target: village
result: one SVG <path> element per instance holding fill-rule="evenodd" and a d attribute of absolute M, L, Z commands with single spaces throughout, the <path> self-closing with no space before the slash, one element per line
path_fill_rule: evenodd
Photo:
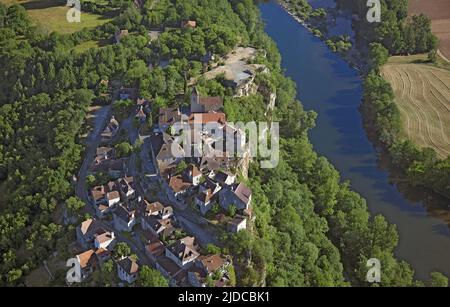
<path fill-rule="evenodd" d="M 134 101 L 129 115 L 118 114 L 109 106 L 99 111 L 97 124 L 87 144 L 87 154 L 77 179 L 77 196 L 85 202 L 90 217 L 76 227 L 76 236 L 79 253 L 74 255 L 81 269 L 81 279 L 85 280 L 106 261 L 113 259 L 121 286 L 133 285 L 139 277 L 140 266 L 147 265 L 156 269 L 168 280 L 170 286 L 217 287 L 234 286 L 236 281 L 232 257 L 219 251 L 222 244 L 218 237 L 251 228 L 255 218 L 252 208 L 252 191 L 244 182 L 250 158 L 246 152 L 245 133 L 227 122 L 223 97 L 203 97 L 193 84 L 190 88 L 190 105 L 181 107 L 175 106 L 154 109 L 152 102 L 138 97 L 138 89 L 121 87 L 115 101 Z M 253 81 L 256 73 L 251 71 L 243 58 L 238 57 L 235 52 L 228 57 L 229 63 L 207 72 L 211 79 L 220 73 L 227 75 L 236 97 L 249 95 L 256 92 L 257 88 Z M 180 123 L 191 128 L 189 132 L 191 137 L 201 142 L 180 145 L 180 139 L 185 135 L 185 131 L 176 131 L 175 126 Z M 118 243 L 128 245 L 134 255 L 113 256 Z M 136 144 L 128 155 L 119 152 L 116 145 L 122 141 Z M 201 127 L 212 124 L 222 132 L 219 138 Z M 238 156 L 223 144 L 231 144 L 244 149 L 244 155 Z M 238 47 L 239 54 L 251 57 L 255 53 L 255 49 Z M 107 80 L 103 80 L 101 85 L 105 87 L 105 96 L 111 92 Z M 124 30 L 116 34 L 117 43 L 128 32 Z M 189 21 L 185 26 L 195 26 L 195 22 Z M 265 67 L 252 67 L 260 72 Z M 186 147 L 194 153 L 186 155 Z M 156 123 L 151 119 L 157 114 Z"/>

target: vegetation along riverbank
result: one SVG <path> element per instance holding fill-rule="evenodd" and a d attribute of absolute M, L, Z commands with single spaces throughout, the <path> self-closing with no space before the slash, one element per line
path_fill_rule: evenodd
<path fill-rule="evenodd" d="M 441 148 L 436 153 L 436 147 L 446 147 L 448 142 L 448 136 L 439 128 L 437 133 L 444 134 L 443 138 L 444 144 L 434 141 L 436 146 L 414 142 L 414 138 L 408 137 L 407 118 L 403 123 L 396 97 L 390 83 L 384 79 L 380 69 L 388 61 L 389 56 L 398 55 L 427 54 L 425 60 L 434 66 L 445 66 L 437 54 L 438 41 L 431 31 L 431 23 L 429 18 L 424 15 L 408 16 L 408 1 L 381 1 L 381 23 L 369 23 L 365 18 L 368 9 L 364 1 L 342 0 L 336 0 L 337 6 L 330 11 L 342 9 L 350 11 L 353 16 L 360 16 L 352 19 L 352 25 L 355 35 L 354 53 L 343 52 L 344 58 L 356 67 L 360 67 L 360 71 L 365 79 L 363 104 L 361 110 L 369 138 L 372 142 L 386 153 L 389 158 L 390 170 L 396 173 L 396 178 L 412 187 L 420 187 L 436 195 L 442 205 L 447 203 L 450 198 L 450 159 Z M 307 1 L 281 1 L 284 8 L 301 20 L 310 20 L 310 15 L 313 10 Z M 448 103 L 448 97 L 442 96 L 439 103 Z M 318 24 L 313 18 L 310 26 Z M 436 125 L 444 125 L 442 118 Z M 432 132 L 423 132 L 428 134 Z"/>

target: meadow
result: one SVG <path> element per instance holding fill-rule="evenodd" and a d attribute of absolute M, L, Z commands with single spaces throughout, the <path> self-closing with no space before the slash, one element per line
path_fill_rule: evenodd
<path fill-rule="evenodd" d="M 83 12 L 81 14 L 81 22 L 75 22 L 71 23 L 67 21 L 66 16 L 69 9 L 66 5 L 67 1 L 55 0 L 0 0 L 0 2 L 8 5 L 16 3 L 20 4 L 26 8 L 29 15 L 35 24 L 41 26 L 49 32 L 55 31 L 61 33 L 71 33 L 79 31 L 85 28 L 93 28 L 109 21 L 109 18 L 99 15 Z"/>

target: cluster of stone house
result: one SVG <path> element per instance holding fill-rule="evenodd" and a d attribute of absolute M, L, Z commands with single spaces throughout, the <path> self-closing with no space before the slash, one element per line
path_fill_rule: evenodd
<path fill-rule="evenodd" d="M 139 214 L 141 229 L 145 231 L 146 237 L 145 253 L 155 264 L 157 269 L 170 281 L 170 285 L 175 286 L 199 286 L 205 282 L 200 280 L 194 283 L 192 278 L 188 278 L 190 270 L 196 263 L 202 259 L 195 237 L 185 237 L 177 239 L 176 234 L 183 233 L 173 213 L 172 207 L 163 205 L 159 202 L 149 202 L 144 200 L 140 205 L 138 210 Z M 220 255 L 210 255 L 217 259 L 222 259 L 221 264 L 215 269 L 203 273 L 204 278 L 210 274 L 216 273 L 219 268 L 222 269 L 231 264 L 230 258 Z M 220 279 L 226 285 L 228 280 L 226 275 L 221 275 Z M 174 242 L 167 244 L 163 242 Z"/>
<path fill-rule="evenodd" d="M 76 256 L 85 278 L 94 270 L 111 257 L 111 250 L 114 246 L 116 238 L 113 232 L 104 231 L 102 219 L 112 214 L 112 222 L 109 226 L 118 233 L 134 231 L 138 223 L 146 238 L 145 252 L 149 259 L 153 261 L 156 267 L 170 282 L 171 286 L 206 286 L 208 276 L 215 276 L 219 273 L 220 278 L 213 281 L 218 285 L 229 285 L 229 278 L 225 268 L 232 263 L 229 257 L 218 255 L 201 256 L 194 237 L 179 238 L 180 234 L 184 233 L 176 218 L 172 207 L 158 202 L 150 202 L 138 193 L 134 177 L 120 177 L 103 185 L 93 187 L 89 192 L 89 198 L 99 220 L 91 219 L 84 222 L 77 228 L 77 240 L 86 251 Z M 186 184 L 190 187 L 209 186 L 201 181 L 203 175 L 195 165 L 191 164 L 178 176 L 172 176 L 169 181 L 169 186 L 180 192 L 185 189 L 181 187 Z M 116 261 L 117 273 L 120 280 L 132 284 L 139 276 L 139 263 L 128 257 Z M 96 163 L 115 158 L 114 150 L 107 147 L 102 147 L 97 149 Z M 223 184 L 234 184 L 236 177 L 228 178 L 220 173 L 217 179 Z M 215 193 L 221 190 L 220 184 L 216 183 Z M 164 160 L 164 153 L 159 156 Z M 212 179 L 205 182 L 212 184 Z M 180 186 L 179 191 L 174 186 Z M 174 242 L 168 244 L 162 242 Z"/>
<path fill-rule="evenodd" d="M 188 236 L 177 240 L 172 244 L 165 246 L 161 243 L 160 244 L 153 242 L 147 245 L 146 252 L 156 258 L 156 267 L 170 282 L 171 286 L 182 286 L 207 287 L 207 278 L 216 275 L 216 279 L 211 279 L 216 287 L 228 286 L 230 280 L 227 269 L 228 266 L 232 265 L 231 258 L 228 256 L 218 254 L 206 255 L 201 255 L 195 237 Z"/>
<path fill-rule="evenodd" d="M 92 273 L 94 269 L 102 264 L 111 258 L 111 254 L 115 245 L 116 241 L 115 233 L 107 230 L 104 226 L 101 221 L 92 218 L 84 221 L 76 228 L 76 233 L 77 241 L 81 247 L 85 251 L 75 256 L 81 270 L 81 278 L 85 279 Z"/>
<path fill-rule="evenodd" d="M 145 253 L 162 275 L 168 279 L 171 286 L 187 286 L 202 287 L 207 286 L 208 276 L 216 276 L 212 280 L 215 286 L 229 286 L 229 278 L 227 268 L 231 263 L 231 257 L 217 254 L 207 255 L 201 255 L 199 246 L 196 241 L 195 237 L 179 237 L 185 232 L 180 228 L 172 208 L 159 202 L 150 202 L 144 199 L 131 208 L 120 204 L 113 212 L 113 227 L 116 232 L 131 231 L 139 223 L 145 238 Z M 103 221 L 91 218 L 81 223 L 76 230 L 78 244 L 86 251 L 75 256 L 82 271 L 82 279 L 86 278 L 98 267 L 110 258 L 116 242 L 115 233 L 105 230 Z M 128 256 L 115 261 L 119 279 L 130 284 L 137 280 L 139 273 L 139 264 Z"/>
<path fill-rule="evenodd" d="M 225 211 L 229 210 L 230 206 L 235 206 L 237 210 L 241 210 L 244 214 L 249 215 L 251 214 L 251 200 L 252 194 L 251 190 L 242 183 L 236 183 L 236 176 L 231 173 L 223 171 L 219 171 L 214 176 L 208 177 L 206 179 L 199 187 L 198 191 L 195 196 L 195 203 L 198 207 L 200 212 L 204 215 L 211 209 L 214 203 L 219 204 Z"/>
<path fill-rule="evenodd" d="M 207 276 L 213 274 L 231 264 L 231 260 L 227 257 L 219 255 L 211 255 L 205 258 L 213 257 L 219 264 L 214 268 L 210 267 L 202 273 L 198 279 L 189 276 L 192 270 L 190 270 L 194 265 L 203 267 L 196 262 L 203 260 L 206 256 L 201 256 L 198 245 L 194 237 L 175 238 L 177 233 L 183 233 L 176 218 L 173 213 L 173 207 L 164 205 L 159 202 L 149 202 L 143 199 L 136 210 L 136 223 L 140 223 L 141 228 L 144 232 L 147 241 L 145 245 L 145 253 L 155 264 L 156 268 L 169 280 L 172 286 L 205 286 Z M 224 273 L 217 282 L 220 282 L 224 285 L 228 284 L 228 276 Z M 175 242 L 167 245 L 162 242 L 170 242 Z"/>
<path fill-rule="evenodd" d="M 103 231 L 105 230 L 99 230 L 99 234 L 95 234 L 94 240 L 90 240 L 89 236 L 91 235 L 90 229 L 85 233 L 87 223 L 88 224 L 96 224 L 95 220 L 90 219 L 85 221 L 79 226 L 77 228 L 77 239 L 80 244 L 87 243 L 87 250 L 75 256 L 75 258 L 81 270 L 81 281 L 82 281 L 89 277 L 93 272 L 95 270 L 102 266 L 108 260 L 112 259 L 112 252 L 115 245 L 116 239 L 113 232 Z M 131 284 L 138 278 L 138 272 L 139 266 L 136 260 L 135 260 L 130 257 L 123 257 L 116 260 L 117 272 L 118 278 L 123 282 Z"/>
<path fill-rule="evenodd" d="M 103 173 L 107 174 L 112 177 L 119 177 L 127 173 L 127 165 L 128 159 L 124 158 L 116 159 L 115 150 L 109 147 L 98 147 L 96 151 L 96 155 L 93 162 L 88 171 L 91 174 L 99 173 Z"/>
<path fill-rule="evenodd" d="M 122 208 L 128 208 L 132 203 L 141 200 L 136 192 L 136 183 L 135 178 L 131 176 L 127 176 L 129 158 L 117 158 L 115 149 L 110 146 L 120 127 L 113 115 L 101 135 L 101 140 L 104 145 L 97 148 L 94 160 L 87 173 L 94 174 L 101 173 L 108 176 L 112 179 L 107 183 L 90 188 L 88 192 L 88 197 L 91 204 L 95 210 L 98 218 L 105 218 L 107 214 L 117 211 L 118 214 L 123 212 Z"/>
<path fill-rule="evenodd" d="M 140 197 L 136 193 L 135 181 L 134 177 L 123 177 L 113 181 L 111 181 L 104 185 L 96 186 L 90 190 L 89 197 L 92 205 L 96 211 L 97 217 L 104 218 L 108 213 L 117 211 L 120 212 L 122 208 L 128 207 L 132 203 L 140 200 Z"/>
<path fill-rule="evenodd" d="M 97 219 L 89 219 L 77 226 L 77 240 L 84 251 L 76 256 L 84 278 L 110 258 L 117 239 L 116 235 L 128 231 L 133 237 L 137 226 L 144 242 L 146 256 L 153 262 L 155 267 L 169 280 L 171 286 L 229 286 L 230 278 L 227 268 L 232 264 L 231 257 L 222 254 L 202 255 L 196 237 L 186 236 L 171 206 L 157 201 L 150 202 L 141 194 L 136 178 L 127 176 L 127 159 L 117 159 L 114 148 L 105 146 L 98 148 L 90 172 L 104 172 L 115 178 L 104 184 L 92 187 L 88 192 L 89 200 L 95 210 Z M 215 144 L 231 140 L 236 144 L 245 144 L 245 133 L 227 123 L 226 116 L 223 112 L 223 100 L 219 97 L 202 97 L 195 87 L 191 96 L 190 110 L 182 112 L 179 108 L 160 108 L 158 123 L 150 137 L 152 159 L 165 192 L 175 209 L 179 205 L 186 205 L 189 198 L 202 215 L 206 215 L 215 205 L 227 212 L 233 207 L 237 213 L 228 223 L 227 231 L 236 233 L 247 228 L 248 219 L 252 217 L 252 190 L 242 182 L 238 182 L 236 174 L 232 170 L 238 168 L 242 159 L 222 148 L 221 154 L 213 154 L 219 150 Z M 198 155 L 187 157 L 183 148 L 177 143 L 178 133 L 171 133 L 172 126 L 181 121 L 193 126 L 215 123 L 225 133 L 219 138 L 195 129 L 191 132 L 198 135 L 203 145 L 201 150 L 194 144 L 189 144 L 194 151 L 198 150 Z M 128 256 L 121 259 L 115 259 L 119 279 L 130 284 L 134 283 L 139 275 L 139 264 Z M 104 143 L 110 144 L 119 130 L 118 123 L 113 116 L 101 136 Z M 135 118 L 142 123 L 150 116 L 148 101 L 138 99 Z M 128 95 L 126 89 L 121 89 L 121 99 Z M 105 219 L 112 215 L 111 223 Z"/>
<path fill-rule="evenodd" d="M 214 143 L 223 141 L 223 137 L 230 138 L 237 143 L 245 144 L 245 136 L 243 132 L 228 125 L 225 114 L 221 112 L 224 103 L 220 97 L 201 97 L 195 87 L 191 96 L 190 114 L 184 114 L 177 108 L 162 108 L 159 113 L 158 127 L 151 136 L 152 154 L 155 166 L 157 165 L 161 181 L 172 202 L 185 206 L 187 197 L 192 195 L 195 204 L 203 215 L 207 214 L 216 203 L 227 212 L 232 205 L 243 215 L 251 216 L 251 205 L 252 191 L 243 183 L 236 183 L 236 175 L 231 172 L 232 168 L 238 166 L 241 159 L 225 151 L 218 155 L 214 154 L 215 147 Z M 194 134 L 198 134 L 202 143 L 200 155 L 193 155 L 194 157 L 185 157 L 185 151 L 177 141 L 177 135 L 170 134 L 171 127 L 183 120 L 189 123 L 199 123 L 203 124 L 218 123 L 218 127 L 225 131 L 221 139 L 217 139 L 213 136 L 204 134 L 204 131 L 190 130 Z M 246 228 L 247 221 L 243 218 L 237 227 L 230 227 L 230 229 L 238 231 Z M 180 167 L 182 163 L 188 166 L 180 171 Z M 192 144 L 194 154 L 197 146 Z"/>

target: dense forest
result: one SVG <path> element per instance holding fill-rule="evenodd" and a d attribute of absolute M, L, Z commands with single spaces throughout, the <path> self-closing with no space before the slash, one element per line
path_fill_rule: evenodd
<path fill-rule="evenodd" d="M 252 163 L 248 182 L 253 191 L 253 203 L 256 219 L 253 231 L 245 231 L 223 241 L 234 256 L 238 286 L 366 286 L 367 259 L 375 257 L 383 261 L 381 286 L 415 286 L 448 282 L 439 274 L 433 274 L 429 282 L 414 281 L 414 273 L 410 265 L 395 258 L 393 252 L 398 242 L 396 227 L 390 224 L 381 216 L 370 216 L 364 199 L 350 189 L 350 183 L 341 181 L 338 171 L 323 157 L 317 156 L 306 134 L 314 125 L 316 113 L 304 111 L 296 96 L 295 84 L 284 76 L 280 65 L 281 59 L 275 44 L 264 32 L 258 9 L 252 0 L 161 0 L 144 2 L 139 8 L 131 1 L 110 1 L 109 5 L 117 15 L 112 21 L 91 30 L 87 29 L 71 34 L 46 33 L 32 24 L 23 8 L 17 5 L 6 7 L 0 4 L 0 59 L 2 70 L 0 88 L 0 234 L 0 285 L 23 285 L 25 276 L 57 249 L 63 254 L 73 236 L 73 228 L 56 223 L 55 216 L 61 206 L 72 204 L 74 191 L 70 181 L 79 166 L 83 152 L 80 140 L 81 129 L 88 107 L 93 103 L 110 103 L 99 98 L 98 85 L 102 79 L 119 80 L 122 84 L 138 86 L 142 97 L 149 99 L 157 107 L 174 104 L 175 97 L 188 95 L 187 80 L 200 76 L 203 69 L 201 58 L 209 51 L 222 56 L 238 45 L 255 47 L 263 52 L 253 62 L 267 65 L 271 74 L 256 78 L 260 86 L 277 93 L 276 106 L 272 112 L 266 112 L 267 95 L 261 92 L 238 99 L 232 99 L 230 92 L 219 80 L 200 80 L 202 92 L 223 95 L 225 99 L 225 110 L 230 121 L 243 120 L 280 121 L 282 160 L 276 169 L 262 170 Z M 118 29 L 127 29 L 132 33 L 119 44 L 90 49 L 80 55 L 74 52 L 73 47 L 87 40 L 110 39 Z M 156 41 L 149 41 L 148 29 L 166 29 Z M 182 20 L 197 20 L 197 28 L 181 29 L 179 25 Z M 148 69 L 148 64 L 155 64 L 164 59 L 170 60 L 167 66 Z M 108 8 L 92 4 L 87 10 L 99 13 Z"/>
<path fill-rule="evenodd" d="M 438 40 L 431 32 L 431 20 L 423 14 L 416 16 L 408 16 L 408 0 L 383 0 L 382 2 L 381 22 L 375 26 L 364 19 L 353 23 L 359 45 L 368 50 L 369 65 L 371 70 L 365 81 L 365 91 L 363 103 L 363 110 L 367 127 L 375 132 L 377 144 L 387 150 L 395 168 L 399 169 L 410 185 L 424 187 L 450 199 L 450 156 L 443 160 L 439 159 L 432 148 L 421 148 L 401 136 L 401 127 L 400 113 L 395 103 L 393 91 L 390 84 L 381 77 L 379 70 L 382 65 L 386 63 L 390 55 L 405 55 L 427 53 L 430 61 L 435 61 Z M 354 13 L 364 16 L 367 9 L 361 1 L 345 0 L 336 0 L 341 7 L 350 8 Z"/>
<path fill-rule="evenodd" d="M 381 0 L 381 23 L 371 23 L 365 18 L 368 9 L 366 1 L 344 0 L 336 0 L 338 7 L 349 9 L 355 14 L 361 16 L 358 20 L 354 20 L 354 28 L 357 38 L 360 42 L 371 43 L 381 43 L 388 49 L 390 54 L 401 55 L 409 54 L 424 53 L 436 48 L 438 42 L 436 37 L 431 32 L 431 22 L 429 18 L 423 14 L 415 16 L 408 16 L 408 0 Z"/>

